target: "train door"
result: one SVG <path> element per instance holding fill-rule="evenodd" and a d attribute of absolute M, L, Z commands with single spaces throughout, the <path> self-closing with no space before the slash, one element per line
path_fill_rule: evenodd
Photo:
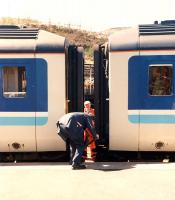
<path fill-rule="evenodd" d="M 67 82 L 66 86 L 67 85 L 66 89 L 67 89 L 66 95 L 67 103 L 67 112 L 83 112 L 84 106 L 84 50 L 82 47 L 78 47 L 73 45 L 68 47 L 68 56 L 67 61 L 68 59 L 67 66 Z"/>
<path fill-rule="evenodd" d="M 35 63 L 33 59 L 0 59 L 0 89 L 1 87 L 0 96 L 0 152 L 23 151 L 36 151 L 35 130 L 35 121 L 36 123 L 35 114 L 36 105 L 35 96 L 35 82 L 36 84 L 35 75 Z"/>
<path fill-rule="evenodd" d="M 108 78 L 108 50 L 107 46 L 103 45 L 100 45 L 95 47 L 94 52 L 94 105 L 96 116 L 95 120 L 96 128 L 97 133 L 99 133 L 100 139 L 101 144 L 108 146 L 109 142 L 109 97 Z"/>
<path fill-rule="evenodd" d="M 173 81 L 174 70 L 175 62 L 174 63 L 175 58 L 174 56 L 162 55 L 156 56 L 142 56 L 145 64 L 144 65 L 147 69 L 147 73 L 146 77 L 147 81 L 147 88 L 146 86 L 147 94 L 147 104 L 146 109 L 142 109 L 140 112 L 140 150 L 159 151 L 174 151 L 175 140 L 174 137 L 175 122 L 174 117 L 175 112 L 174 111 L 174 104 L 175 100 Z"/>
<path fill-rule="evenodd" d="M 174 140 L 175 118 L 174 105 L 175 101 L 174 88 L 174 82 L 173 78 L 175 62 L 175 57 L 172 55 L 139 55 L 131 58 L 134 65 L 139 67 L 133 76 L 135 77 L 135 85 L 130 85 L 133 89 L 133 93 L 136 94 L 133 100 L 133 104 L 134 108 L 139 110 L 139 116 L 137 116 L 137 120 L 133 121 L 133 123 L 139 123 L 139 151 L 174 151 L 175 139 Z"/>

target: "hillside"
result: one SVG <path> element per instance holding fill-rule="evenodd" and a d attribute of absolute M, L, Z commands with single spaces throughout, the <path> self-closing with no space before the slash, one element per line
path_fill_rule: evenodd
<path fill-rule="evenodd" d="M 56 34 L 63 36 L 67 38 L 71 44 L 73 44 L 84 47 L 86 56 L 85 58 L 86 62 L 91 61 L 92 59 L 92 54 L 93 50 L 92 49 L 95 44 L 102 44 L 106 42 L 107 40 L 107 35 L 105 34 L 93 32 L 89 32 L 84 30 L 78 29 L 74 29 L 70 27 L 72 26 L 65 27 L 67 26 L 60 26 L 52 24 L 43 24 L 40 22 L 36 20 L 27 19 L 11 18 L 1 18 L 0 20 L 0 24 L 13 25 L 26 26 L 31 27 L 35 27 L 39 28 L 43 30 L 49 31 Z"/>

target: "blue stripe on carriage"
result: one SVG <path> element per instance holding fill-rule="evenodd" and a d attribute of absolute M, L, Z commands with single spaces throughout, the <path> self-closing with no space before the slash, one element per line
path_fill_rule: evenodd
<path fill-rule="evenodd" d="M 37 118 L 33 117 L 0 117 L 0 126 L 33 126 L 38 125 L 36 126 L 41 126 L 46 124 L 48 120 L 48 117 L 35 117 Z"/>
<path fill-rule="evenodd" d="M 145 124 L 149 123 L 160 124 L 174 124 L 175 122 L 175 115 L 128 115 L 128 120 L 132 123 L 144 123 L 142 124 L 146 123 Z"/>

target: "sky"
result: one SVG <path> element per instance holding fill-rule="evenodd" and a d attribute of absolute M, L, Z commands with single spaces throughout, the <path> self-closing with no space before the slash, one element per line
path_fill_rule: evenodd
<path fill-rule="evenodd" d="M 28 18 L 40 21 L 44 23 L 50 23 L 58 25 L 70 25 L 83 29 L 91 31 L 103 31 L 110 28 L 121 27 L 135 26 L 139 24 L 149 24 L 155 21 L 171 20 L 175 19 L 175 0 L 109 0 L 46 0 L 0 0 L 1 10 L 0 14 L 0 18 L 3 17 Z"/>

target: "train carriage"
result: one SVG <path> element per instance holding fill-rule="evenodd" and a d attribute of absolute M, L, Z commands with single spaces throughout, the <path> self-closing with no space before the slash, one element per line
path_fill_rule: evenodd
<path fill-rule="evenodd" d="M 81 103 L 83 106 L 83 87 L 78 87 L 83 81 L 83 50 L 74 46 L 70 46 L 67 40 L 63 37 L 35 28 L 21 28 L 17 26 L 0 26 L 0 112 L 0 152 L 36 152 L 59 151 L 65 151 L 66 149 L 64 142 L 57 136 L 56 129 L 56 123 L 59 117 L 65 113 L 72 111 L 79 110 L 82 108 L 78 108 L 78 101 L 82 101 Z"/>
<path fill-rule="evenodd" d="M 111 150 L 137 152 L 175 152 L 175 139 L 174 135 L 175 127 L 175 81 L 174 77 L 175 71 L 175 23 L 170 21 L 159 24 L 143 25 L 133 28 L 129 28 L 118 32 L 110 36 L 108 43 L 96 47 L 94 53 L 94 103 L 96 114 L 96 128 L 100 136 L 99 144 Z M 75 111 L 83 111 L 84 89 L 84 79 L 83 74 L 84 56 L 83 49 L 79 47 L 69 45 L 68 41 L 63 37 L 44 31 L 34 28 L 22 28 L 15 26 L 0 26 L 0 113 L 0 152 L 52 152 L 65 151 L 66 147 L 64 143 L 56 134 L 56 122 L 59 117 L 65 113 Z"/>
<path fill-rule="evenodd" d="M 96 102 L 98 131 L 101 133 L 101 139 L 105 137 L 107 138 L 105 142 L 109 146 L 109 150 L 126 151 L 151 151 L 160 152 L 175 151 L 175 81 L 174 77 L 175 73 L 175 26 L 173 21 L 165 21 L 160 24 L 141 25 L 135 28 L 129 28 L 118 32 L 110 36 L 108 44 L 99 46 L 95 51 L 95 63 L 96 73 L 95 77 L 96 97 Z M 99 85 L 103 85 L 101 89 Z M 108 93 L 103 91 L 108 90 Z M 106 77 L 106 72 L 108 72 Z"/>

